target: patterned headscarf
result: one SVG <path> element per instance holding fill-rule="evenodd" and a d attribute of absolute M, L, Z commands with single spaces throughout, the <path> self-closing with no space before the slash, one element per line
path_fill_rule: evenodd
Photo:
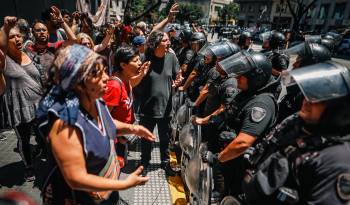
<path fill-rule="evenodd" d="M 58 79 L 58 84 L 54 86 L 42 100 L 39 105 L 36 115 L 40 123 L 48 120 L 48 112 L 51 111 L 58 117 L 65 122 L 71 125 L 74 125 L 78 116 L 80 103 L 76 93 L 74 92 L 73 88 L 78 84 L 82 82 L 90 72 L 94 65 L 99 55 L 86 47 L 76 44 L 58 51 L 59 53 L 54 62 L 54 66 L 56 67 L 59 74 Z"/>

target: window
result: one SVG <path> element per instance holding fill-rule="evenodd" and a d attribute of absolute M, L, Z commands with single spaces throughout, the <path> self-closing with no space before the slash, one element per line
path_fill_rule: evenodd
<path fill-rule="evenodd" d="M 254 12 L 254 10 L 253 6 L 249 5 L 248 8 L 248 12 Z"/>
<path fill-rule="evenodd" d="M 126 8 L 125 7 L 125 3 L 126 2 L 122 1 L 122 9 Z"/>
<path fill-rule="evenodd" d="M 319 19 L 326 19 L 328 17 L 329 7 L 331 5 L 327 4 L 322 4 L 324 5 L 321 5 L 319 13 Z"/>
<path fill-rule="evenodd" d="M 221 8 L 220 6 L 215 6 L 214 9 L 215 12 L 217 12 L 222 9 Z"/>
<path fill-rule="evenodd" d="M 344 18 L 344 11 L 346 7 L 346 3 L 339 3 L 335 5 L 335 7 L 333 17 L 334 18 L 337 20 L 340 20 Z"/>

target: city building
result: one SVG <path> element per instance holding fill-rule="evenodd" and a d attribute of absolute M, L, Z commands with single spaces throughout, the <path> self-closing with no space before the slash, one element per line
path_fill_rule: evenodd
<path fill-rule="evenodd" d="M 219 10 L 223 8 L 226 4 L 227 5 L 234 1 L 232 0 L 211 0 L 210 3 L 210 8 L 208 12 L 209 12 L 208 17 L 209 15 L 209 22 L 212 23 L 218 23 L 216 22 L 220 21 L 218 14 Z M 228 21 L 230 21 L 230 19 L 225 20 Z"/>
<path fill-rule="evenodd" d="M 325 32 L 331 30 L 342 28 L 350 28 L 350 0 L 318 0 L 308 13 L 305 18 L 305 25 L 312 30 L 321 32 Z"/>
<path fill-rule="evenodd" d="M 110 2 L 109 15 L 111 19 L 116 18 L 116 16 L 119 16 L 122 20 L 124 15 L 124 10 L 126 6 L 127 0 L 111 0 Z"/>
<path fill-rule="evenodd" d="M 291 28 L 293 22 L 293 18 L 291 13 L 285 0 L 236 0 L 235 2 L 240 5 L 240 10 L 239 14 L 237 18 L 237 25 L 244 27 L 265 27 L 274 29 L 277 28 Z M 292 2 L 291 2 L 293 10 L 295 10 L 296 5 Z"/>

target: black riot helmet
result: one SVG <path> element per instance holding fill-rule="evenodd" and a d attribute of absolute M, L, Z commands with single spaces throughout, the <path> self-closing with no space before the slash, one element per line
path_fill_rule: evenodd
<path fill-rule="evenodd" d="M 350 91 L 350 70 L 343 65 L 332 61 L 327 61 L 320 63 L 311 65 L 284 73 L 283 82 L 286 86 L 290 86 L 294 84 L 297 84 L 307 101 L 313 103 L 326 102 L 327 106 L 325 112 L 322 114 L 320 124 L 325 125 L 324 127 L 341 129 L 346 127 L 350 128 L 350 103 L 349 99 Z M 330 130 L 334 132 L 337 130 Z"/>
<path fill-rule="evenodd" d="M 333 39 L 335 41 L 335 45 L 338 46 L 339 46 L 339 45 L 341 42 L 343 37 L 341 36 L 343 35 L 333 32 L 327 32 L 326 34 L 322 36 L 322 38 L 327 39 Z"/>
<path fill-rule="evenodd" d="M 205 44 L 207 40 L 206 41 L 206 36 L 201 32 L 194 32 L 191 37 L 190 41 L 194 43 L 198 43 L 199 44 L 199 48 L 200 48 Z"/>
<path fill-rule="evenodd" d="M 320 42 L 321 44 L 329 49 L 332 54 L 333 54 L 335 50 L 336 44 L 335 40 L 331 38 L 322 38 Z"/>
<path fill-rule="evenodd" d="M 185 29 L 181 31 L 179 35 L 179 36 L 182 41 L 187 43 L 190 42 L 192 35 L 192 31 L 188 29 Z"/>
<path fill-rule="evenodd" d="M 231 35 L 234 36 L 239 36 L 241 32 L 240 31 L 240 30 L 236 28 L 232 30 Z"/>
<path fill-rule="evenodd" d="M 331 53 L 329 49 L 322 45 L 317 43 L 312 43 L 306 42 L 297 45 L 286 50 L 285 53 L 289 55 L 297 55 L 300 63 L 300 67 L 311 65 L 317 63 L 326 61 L 331 59 Z"/>
<path fill-rule="evenodd" d="M 219 59 L 223 59 L 240 51 L 240 47 L 237 45 L 228 41 L 224 42 L 219 42 L 207 47 L 206 54 L 213 55 L 211 56 L 215 57 L 215 60 Z"/>
<path fill-rule="evenodd" d="M 239 37 L 238 45 L 242 48 L 247 49 L 247 47 L 250 45 L 246 45 L 246 39 L 251 39 L 252 37 L 252 36 L 251 32 L 247 31 L 245 31 L 241 33 Z"/>
<path fill-rule="evenodd" d="M 270 79 L 272 74 L 272 65 L 265 55 L 260 53 L 250 53 L 246 51 L 242 51 L 235 54 L 218 63 L 219 68 L 223 70 L 229 77 L 236 77 L 241 75 L 245 76 L 248 80 L 248 91 L 254 91 L 258 90 L 266 85 Z"/>
<path fill-rule="evenodd" d="M 267 41 L 269 42 L 269 46 L 271 49 L 275 49 L 282 48 L 284 45 L 285 41 L 285 37 L 282 33 L 275 30 L 271 31 L 260 34 L 260 38 L 263 42 Z"/>

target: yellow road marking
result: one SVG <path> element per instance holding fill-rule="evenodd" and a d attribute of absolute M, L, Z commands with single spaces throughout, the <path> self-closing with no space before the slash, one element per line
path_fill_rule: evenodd
<path fill-rule="evenodd" d="M 187 204 L 185 192 L 183 183 L 181 177 L 182 176 L 176 176 L 174 177 L 169 177 L 168 180 L 169 187 L 173 205 L 185 205 Z M 170 155 L 170 163 L 173 164 L 177 164 L 176 156 L 174 152 L 171 152 Z"/>

